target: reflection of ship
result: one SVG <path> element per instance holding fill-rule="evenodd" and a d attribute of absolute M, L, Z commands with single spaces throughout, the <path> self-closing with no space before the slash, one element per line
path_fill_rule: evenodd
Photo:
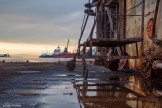
<path fill-rule="evenodd" d="M 0 54 L 0 57 L 10 57 L 10 55 L 8 54 Z"/>

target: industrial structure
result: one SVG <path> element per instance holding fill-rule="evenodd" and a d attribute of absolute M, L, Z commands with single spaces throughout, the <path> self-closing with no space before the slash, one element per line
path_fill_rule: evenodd
<path fill-rule="evenodd" d="M 141 75 L 145 78 L 149 78 L 152 73 L 158 74 L 158 71 L 162 69 L 162 54 L 161 50 L 162 42 L 162 30 L 161 32 L 162 26 L 162 10 L 162 2 L 159 0 L 93 0 L 89 0 L 89 3 L 85 4 L 85 14 L 83 22 L 81 29 L 81 33 L 78 44 L 78 52 L 75 56 L 74 59 L 67 63 L 67 69 L 72 71 L 75 69 L 75 65 L 76 57 L 79 57 L 79 52 L 83 49 L 82 61 L 84 66 L 83 71 L 84 78 L 87 79 L 88 75 L 88 69 L 86 61 L 86 58 L 95 58 L 95 65 L 99 65 L 104 66 L 108 68 L 113 71 L 117 71 L 121 70 L 125 68 L 130 69 L 141 70 Z M 90 17 L 94 17 L 94 22 L 91 29 L 90 33 L 85 42 L 81 43 L 82 38 L 88 21 Z M 92 56 L 92 48 L 94 47 L 98 48 L 95 56 Z M 87 53 L 86 50 L 88 47 L 89 51 Z"/>

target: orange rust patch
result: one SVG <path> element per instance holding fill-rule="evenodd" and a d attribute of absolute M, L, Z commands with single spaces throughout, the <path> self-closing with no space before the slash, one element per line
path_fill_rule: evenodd
<path fill-rule="evenodd" d="M 153 37 L 153 31 L 154 19 L 152 18 L 148 21 L 147 30 L 147 34 L 150 39 L 154 38 Z"/>

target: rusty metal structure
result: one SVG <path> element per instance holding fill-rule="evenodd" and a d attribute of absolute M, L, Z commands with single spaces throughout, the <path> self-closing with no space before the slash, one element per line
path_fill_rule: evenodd
<path fill-rule="evenodd" d="M 143 108 L 147 107 L 151 108 L 155 107 L 160 108 L 162 107 L 161 100 L 161 92 L 157 92 L 161 90 L 161 79 L 159 78 L 148 79 L 142 80 L 144 79 L 140 76 L 131 76 L 133 77 L 129 77 L 129 81 L 131 81 L 131 83 L 123 81 L 125 80 L 123 79 L 117 80 L 117 79 L 105 82 L 101 82 L 89 80 L 85 80 L 81 83 L 75 83 L 74 86 L 77 92 L 77 96 L 80 104 L 81 105 L 84 107 L 103 108 L 108 107 L 115 108 L 119 108 L 119 106 L 123 107 L 124 108 Z M 108 76 L 109 77 L 110 73 Z"/>
<path fill-rule="evenodd" d="M 85 107 L 89 107 L 98 108 L 102 107 L 119 108 L 119 106 L 123 108 L 144 108 L 149 106 L 151 108 L 151 107 L 155 107 L 155 103 L 160 103 L 160 101 L 152 95 L 148 93 L 149 94 L 146 94 L 140 90 L 136 91 L 132 90 L 130 86 L 130 88 L 124 86 L 120 86 L 122 85 L 118 83 L 98 84 L 89 84 L 86 81 L 82 83 L 84 84 L 76 84 L 75 87 L 77 92 L 77 96 L 80 104 Z M 156 107 L 160 108 L 162 106 L 157 104 Z M 95 93 L 92 95 L 90 94 Z"/>
<path fill-rule="evenodd" d="M 83 75 L 86 80 L 88 76 L 88 69 L 86 61 L 86 58 L 95 58 L 95 65 L 99 65 L 104 66 L 108 68 L 112 71 L 118 71 L 124 68 L 142 70 L 142 76 L 145 78 L 149 78 L 156 67 L 156 71 L 157 70 L 162 68 L 161 56 L 154 53 L 161 49 L 162 41 L 158 39 L 157 28 L 157 21 L 160 11 L 159 13 L 160 4 L 162 4 L 159 0 L 93 0 L 89 0 L 89 3 L 85 4 L 85 14 L 83 22 L 81 29 L 81 33 L 78 44 L 78 49 L 74 59 L 67 63 L 67 69 L 71 71 L 75 70 L 75 65 L 76 57 L 80 57 L 80 52 L 83 52 L 82 56 L 83 68 Z M 83 36 L 89 17 L 93 17 L 94 21 L 92 28 L 89 35 L 85 41 L 86 42 L 80 43 Z M 146 36 L 148 36 L 152 43 L 149 47 L 146 44 Z M 95 56 L 92 56 L 92 48 L 96 46 L 97 51 Z M 150 15 L 153 16 L 148 23 L 146 21 Z M 147 11 L 150 5 L 153 11 Z M 86 50 L 88 47 L 89 51 L 87 53 Z M 144 28 L 147 24 L 147 29 Z M 158 49 L 156 45 L 159 45 Z"/>

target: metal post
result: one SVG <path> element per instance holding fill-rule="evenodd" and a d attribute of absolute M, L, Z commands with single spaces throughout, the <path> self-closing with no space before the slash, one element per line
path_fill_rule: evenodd
<path fill-rule="evenodd" d="M 144 21 L 145 9 L 145 0 L 143 0 L 142 13 L 142 22 L 141 31 L 141 35 L 143 38 L 144 40 Z M 141 49 L 141 53 L 144 53 L 144 42 L 142 40 Z"/>

